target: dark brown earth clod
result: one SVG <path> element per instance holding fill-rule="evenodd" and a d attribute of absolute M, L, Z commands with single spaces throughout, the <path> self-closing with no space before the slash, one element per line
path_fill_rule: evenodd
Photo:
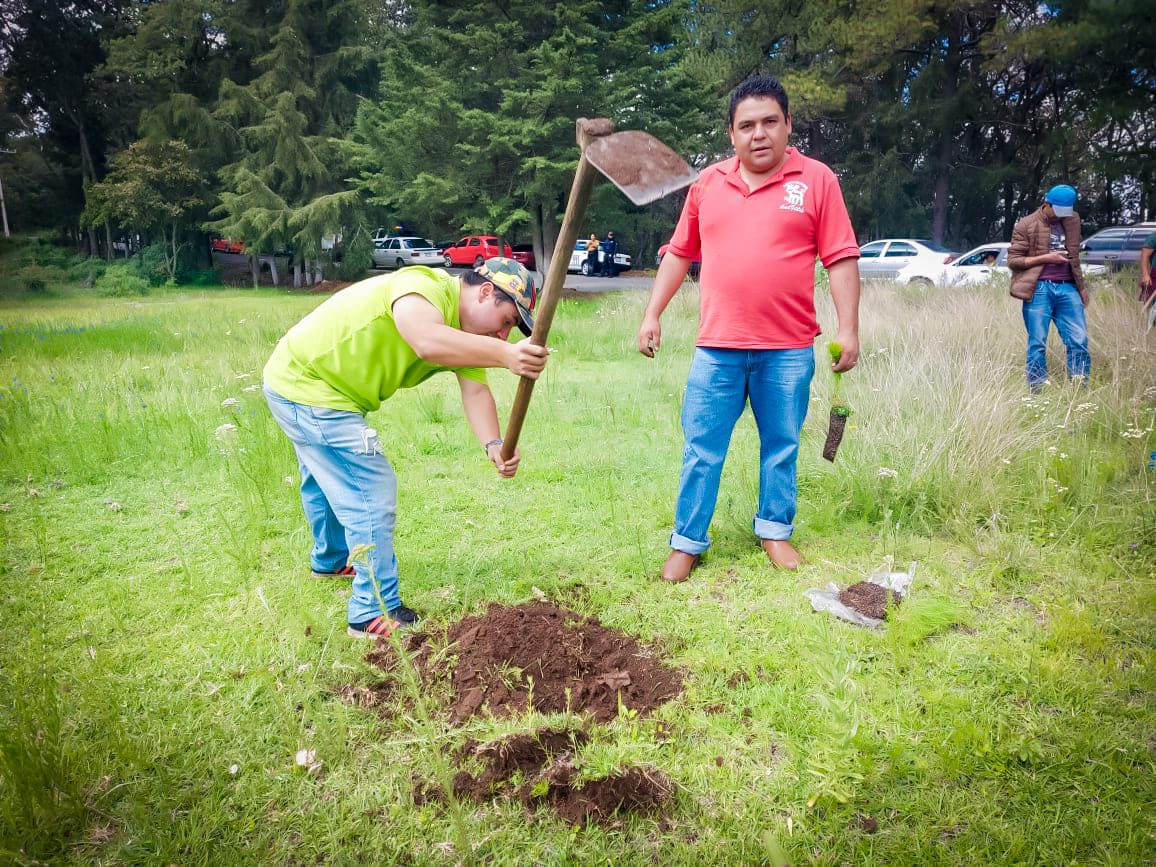
<path fill-rule="evenodd" d="M 656 810 L 670 801 L 674 790 L 673 784 L 663 772 L 653 767 L 632 767 L 604 778 L 586 781 L 580 788 L 574 788 L 563 774 L 558 774 L 556 783 L 552 782 L 545 797 L 561 817 L 576 825 L 592 820 L 602 824 L 613 821 L 614 815 L 620 811 L 636 812 Z"/>
<path fill-rule="evenodd" d="M 455 724 L 487 711 L 500 718 L 529 711 L 590 713 L 597 722 L 608 722 L 618 714 L 620 707 L 645 715 L 682 691 L 682 671 L 665 666 L 632 636 L 544 600 L 507 608 L 494 602 L 483 615 L 467 616 L 443 631 L 413 633 L 406 641 L 406 649 L 413 653 L 423 681 L 445 676 L 451 685 L 451 717 Z M 382 644 L 366 658 L 387 671 L 397 662 L 390 645 Z"/>
<path fill-rule="evenodd" d="M 831 409 L 829 419 L 829 427 L 822 453 L 823 458 L 833 463 L 843 437 L 847 423 L 847 416 Z"/>
<path fill-rule="evenodd" d="M 902 600 L 902 595 L 870 582 L 859 582 L 841 591 L 838 596 L 841 603 L 867 617 L 878 619 L 884 618 L 889 600 L 891 605 L 898 605 Z"/>

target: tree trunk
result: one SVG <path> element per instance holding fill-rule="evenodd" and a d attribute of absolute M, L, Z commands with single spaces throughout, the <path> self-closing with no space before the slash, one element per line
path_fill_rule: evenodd
<path fill-rule="evenodd" d="M 294 263 L 292 267 L 293 274 L 292 287 L 295 289 L 301 289 L 301 267 L 299 263 Z"/>
<path fill-rule="evenodd" d="M 259 287 L 260 267 L 258 255 L 250 255 L 249 260 L 253 286 L 255 289 Z"/>
<path fill-rule="evenodd" d="M 275 286 L 279 286 L 279 278 L 276 261 L 276 257 L 275 254 L 269 257 L 271 275 L 272 285 Z"/>
<path fill-rule="evenodd" d="M 950 177 L 954 147 L 953 136 L 955 126 L 956 100 L 960 70 L 959 48 L 960 36 L 957 25 L 953 22 L 947 38 L 946 53 L 944 60 L 944 89 L 941 108 L 936 177 L 933 196 L 932 239 L 942 245 L 946 236 L 947 219 L 950 202 Z"/>

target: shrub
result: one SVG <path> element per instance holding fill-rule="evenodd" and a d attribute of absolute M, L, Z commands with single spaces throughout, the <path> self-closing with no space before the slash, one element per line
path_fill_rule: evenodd
<path fill-rule="evenodd" d="M 128 297 L 144 295 L 148 294 L 151 285 L 149 281 L 140 275 L 138 266 L 134 263 L 110 263 L 104 270 L 103 274 L 96 280 L 94 287 L 99 294 L 108 297 Z"/>
<path fill-rule="evenodd" d="M 371 263 L 371 246 L 372 242 L 368 233 L 363 230 L 358 230 L 350 240 L 349 244 L 345 247 L 341 261 L 337 263 L 336 272 L 338 279 L 345 280 L 359 280 L 363 278 Z"/>
<path fill-rule="evenodd" d="M 162 243 L 155 243 L 144 246 L 140 251 L 131 261 L 134 265 L 137 276 L 145 280 L 152 286 L 159 286 L 169 279 L 165 248 Z"/>
<path fill-rule="evenodd" d="M 42 294 L 48 291 L 51 285 L 68 281 L 68 272 L 55 266 L 32 263 L 24 266 L 15 271 L 12 277 L 12 288 L 19 292 L 31 294 Z"/>

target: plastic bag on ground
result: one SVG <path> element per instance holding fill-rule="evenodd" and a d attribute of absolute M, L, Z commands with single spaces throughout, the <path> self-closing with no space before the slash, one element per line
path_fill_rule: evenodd
<path fill-rule="evenodd" d="M 869 617 L 842 603 L 839 599 L 840 587 L 832 581 L 824 588 L 811 588 L 804 593 L 810 599 L 814 612 L 825 611 L 853 624 L 874 628 L 882 627 L 884 620 Z M 892 558 L 888 557 L 886 563 L 868 577 L 867 581 L 906 597 L 913 580 L 917 564 L 914 560 L 906 571 L 892 571 Z"/>

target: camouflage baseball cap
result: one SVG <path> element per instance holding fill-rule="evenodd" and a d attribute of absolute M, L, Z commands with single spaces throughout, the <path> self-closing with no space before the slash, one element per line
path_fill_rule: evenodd
<path fill-rule="evenodd" d="M 534 323 L 531 313 L 537 300 L 537 288 L 533 277 L 528 270 L 515 260 L 504 257 L 493 257 L 485 261 L 476 271 L 491 282 L 498 290 L 515 303 L 520 316 L 519 328 L 527 337 L 531 334 Z"/>

